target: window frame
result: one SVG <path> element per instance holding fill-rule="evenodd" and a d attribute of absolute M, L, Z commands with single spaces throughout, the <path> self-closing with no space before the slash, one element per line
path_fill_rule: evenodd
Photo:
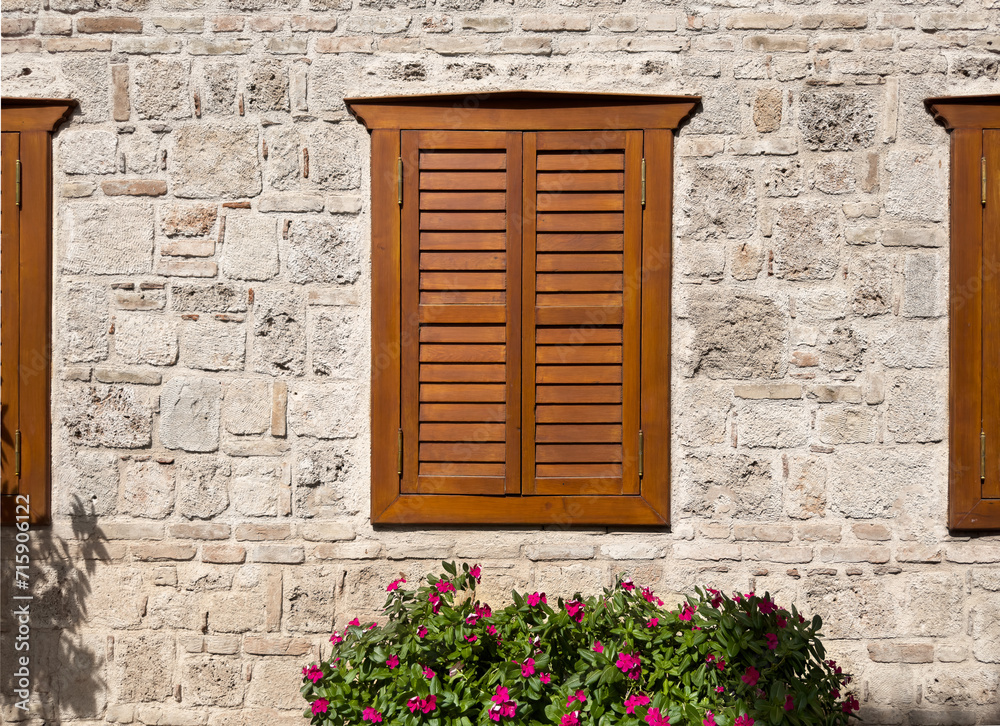
<path fill-rule="evenodd" d="M 669 494 L 670 470 L 669 443 L 671 244 L 673 180 L 673 133 L 699 104 L 700 97 L 532 92 L 519 91 L 499 93 L 344 99 L 349 110 L 371 133 L 372 367 L 371 418 L 371 517 L 373 524 L 508 525 L 535 525 L 668 526 L 670 521 Z M 643 217 L 643 330 L 657 330 L 657 335 L 644 335 L 642 353 L 643 396 L 639 413 L 652 445 L 645 448 L 643 486 L 639 496 L 563 496 L 559 495 L 497 496 L 401 494 L 397 455 L 401 417 L 400 382 L 401 321 L 400 304 L 401 225 L 397 171 L 403 130 L 557 131 L 584 130 L 643 130 L 645 157 L 657 156 L 663 162 L 646 166 L 646 200 L 660 200 L 659 204 L 647 203 Z"/>
<path fill-rule="evenodd" d="M 50 480 L 51 476 L 51 423 L 50 419 L 52 231 L 52 134 L 69 116 L 78 103 L 71 99 L 28 99 L 3 97 L 0 121 L 6 144 L 9 133 L 17 136 L 21 178 L 21 203 L 19 207 L 12 201 L 9 186 L 15 166 L 5 157 L 3 205 L 4 235 L 13 234 L 17 239 L 16 249 L 4 243 L 3 281 L 4 315 L 2 329 L 5 370 L 12 366 L 18 371 L 12 382 L 8 376 L 3 389 L 3 423 L 2 450 L 4 486 L 0 501 L 0 523 L 5 526 L 15 525 L 23 515 L 21 497 L 27 495 L 30 503 L 28 514 L 31 526 L 51 524 Z M 20 476 L 12 472 L 15 457 L 15 432 L 20 432 Z M 10 266 L 16 261 L 13 274 Z"/>
<path fill-rule="evenodd" d="M 984 363 L 986 354 L 1000 344 L 999 340 L 985 341 L 983 296 L 984 284 L 984 231 L 986 214 L 998 215 L 1000 179 L 991 179 L 989 183 L 991 207 L 983 200 L 984 130 L 1000 129 L 1000 95 L 979 96 L 930 98 L 925 101 L 927 108 L 950 133 L 951 149 L 950 191 L 950 285 L 949 290 L 950 356 L 949 409 L 949 497 L 948 526 L 953 531 L 966 532 L 1000 530 L 1000 498 L 985 495 L 984 489 L 988 486 L 1000 493 L 1000 482 L 993 481 L 1000 457 L 1000 431 L 989 431 L 983 416 L 984 386 L 1000 387 L 995 368 L 990 376 Z"/>

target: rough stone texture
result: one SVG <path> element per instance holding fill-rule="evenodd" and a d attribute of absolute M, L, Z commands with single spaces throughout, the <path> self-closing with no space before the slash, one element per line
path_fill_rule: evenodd
<path fill-rule="evenodd" d="M 201 237 L 208 234 L 213 230 L 218 215 L 216 205 L 196 204 L 176 204 L 168 207 L 161 212 L 160 225 L 164 234 L 169 237 Z"/>
<path fill-rule="evenodd" d="M 305 370 L 306 341 L 305 316 L 300 296 L 294 293 L 284 293 L 276 291 L 269 291 L 256 296 L 252 342 L 254 354 L 253 370 L 274 376 L 302 375 Z"/>
<path fill-rule="evenodd" d="M 776 211 L 773 240 L 775 246 L 774 250 L 775 274 L 779 277 L 794 281 L 831 279 L 836 271 L 839 259 L 839 252 L 842 242 L 834 210 L 830 207 L 791 203 L 782 206 Z"/>
<path fill-rule="evenodd" d="M 183 362 L 190 368 L 213 371 L 240 370 L 244 369 L 246 346 L 246 333 L 245 326 L 235 322 L 221 322 L 205 318 L 197 321 L 185 321 L 181 326 L 181 346 L 183 350 Z"/>
<path fill-rule="evenodd" d="M 103 275 L 150 272 L 152 265 L 153 241 L 153 209 L 149 204 L 134 202 L 117 202 L 113 204 L 99 203 L 73 205 L 66 213 L 67 227 L 66 242 L 61 260 L 61 271 L 68 273 Z"/>
<path fill-rule="evenodd" d="M 116 315 L 115 336 L 115 351 L 124 362 L 132 364 L 145 364 L 161 366 L 168 366 L 176 363 L 178 350 L 176 325 L 172 320 L 148 313 L 122 314 Z"/>
<path fill-rule="evenodd" d="M 118 139 L 114 134 L 103 130 L 77 130 L 61 137 L 58 149 L 58 162 L 66 174 L 107 174 L 114 173 L 116 169 Z"/>
<path fill-rule="evenodd" d="M 156 58 L 148 58 L 137 61 L 132 70 L 133 91 L 131 95 L 132 106 L 140 119 L 174 119 L 191 117 L 188 83 L 190 72 L 190 65 L 187 61 L 163 60 Z"/>
<path fill-rule="evenodd" d="M 318 376 L 342 378 L 360 378 L 364 360 L 363 350 L 366 331 L 360 310 L 354 307 L 342 306 L 310 308 L 308 319 L 308 345 L 311 352 L 311 372 Z"/>
<path fill-rule="evenodd" d="M 231 473 L 231 466 L 226 462 L 210 457 L 196 457 L 182 461 L 178 467 L 177 510 L 180 515 L 188 519 L 210 519 L 222 512 L 229 506 L 228 484 Z"/>
<path fill-rule="evenodd" d="M 120 513 L 145 518 L 159 519 L 167 516 L 172 512 L 175 483 L 175 469 L 173 465 L 144 457 L 122 458 L 119 467 L 119 486 L 118 509 Z"/>
<path fill-rule="evenodd" d="M 875 106 L 869 94 L 863 91 L 828 91 L 820 92 L 814 88 L 802 93 L 800 99 L 799 124 L 804 142 L 811 148 L 823 151 L 849 151 L 868 148 L 874 142 L 876 129 Z"/>
<path fill-rule="evenodd" d="M 297 381 L 290 384 L 288 394 L 288 421 L 289 429 L 298 436 L 313 437 L 322 439 L 343 438 L 352 438 L 358 435 L 366 401 L 355 383 L 328 383 L 307 385 L 300 385 Z"/>
<path fill-rule="evenodd" d="M 220 196 L 244 197 L 257 195 L 261 189 L 260 163 L 257 147 L 258 130 L 249 124 L 233 123 L 227 125 L 205 123 L 196 125 L 183 125 L 174 132 L 174 146 L 172 156 L 176 161 L 171 166 L 174 195 L 184 198 L 212 198 Z"/>
<path fill-rule="evenodd" d="M 260 434 L 267 430 L 270 422 L 271 406 L 271 395 L 270 386 L 266 380 L 237 379 L 230 382 L 226 390 L 222 408 L 222 415 L 226 431 L 235 434 Z"/>
<path fill-rule="evenodd" d="M 217 450 L 219 443 L 221 385 L 218 381 L 200 378 L 174 378 L 163 385 L 161 396 L 161 414 L 160 437 L 164 447 L 199 452 L 208 452 Z"/>
<path fill-rule="evenodd" d="M 64 359 L 68 362 L 93 362 L 105 360 L 109 352 L 108 333 L 110 325 L 110 317 L 107 305 L 107 289 L 104 285 L 81 282 L 71 282 L 58 295 L 60 299 L 60 324 L 57 335 L 64 343 Z"/>
<path fill-rule="evenodd" d="M 237 461 L 234 465 L 231 483 L 232 503 L 237 513 L 246 516 L 276 516 L 279 492 L 287 477 L 287 473 L 281 462 L 267 458 L 253 458 Z"/>
<path fill-rule="evenodd" d="M 174 310 L 198 312 L 219 312 L 226 313 L 243 312 L 247 310 L 247 297 L 246 290 L 240 286 L 220 283 L 211 284 L 182 284 L 174 285 L 171 289 L 171 306 Z"/>
<path fill-rule="evenodd" d="M 946 437 L 948 425 L 947 412 L 947 382 L 945 374 L 931 371 L 901 373 L 896 376 L 888 392 L 889 404 L 886 419 L 887 428 L 894 440 L 901 443 L 912 442 L 922 443 L 940 441 Z"/>
<path fill-rule="evenodd" d="M 60 405 L 64 427 L 68 439 L 74 443 L 85 446 L 119 448 L 140 448 L 151 444 L 152 409 L 135 389 L 124 386 L 97 385 L 81 388 L 70 388 L 63 393 Z"/>
<path fill-rule="evenodd" d="M 246 280 L 268 280 L 278 273 L 278 252 L 276 222 L 273 218 L 244 215 L 227 215 L 226 220 L 226 229 L 222 255 L 222 271 L 229 277 Z"/>
<path fill-rule="evenodd" d="M 307 220 L 293 222 L 289 229 L 285 258 L 286 272 L 293 283 L 332 283 L 343 284 L 356 282 L 361 273 L 358 232 L 351 218 L 339 218 L 336 223 L 331 223 Z"/>

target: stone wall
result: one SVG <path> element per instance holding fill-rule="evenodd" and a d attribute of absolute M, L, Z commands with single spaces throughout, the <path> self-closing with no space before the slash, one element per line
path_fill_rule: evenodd
<path fill-rule="evenodd" d="M 925 725 L 1000 723 L 1000 537 L 950 537 L 945 526 L 947 462 L 948 137 L 921 106 L 926 96 L 997 92 L 1000 43 L 999 0 L 839 1 L 666 0 L 3 0 L 3 95 L 78 98 L 81 106 L 54 140 L 55 238 L 53 376 L 54 526 L 34 533 L 33 723 L 231 726 L 301 723 L 300 666 L 316 656 L 335 624 L 374 614 L 388 581 L 402 571 L 411 581 L 447 557 L 482 563 L 486 596 L 498 601 L 509 588 L 593 592 L 623 572 L 671 597 L 698 584 L 757 590 L 823 615 L 832 652 L 852 672 L 866 723 Z M 702 94 L 704 106 L 677 135 L 675 210 L 672 526 L 669 531 L 372 529 L 368 517 L 369 284 L 368 137 L 342 106 L 344 96 L 520 89 Z M 10 602 L 3 607 L 4 659 L 11 645 Z M 4 685 L 4 720 L 21 720 Z"/>

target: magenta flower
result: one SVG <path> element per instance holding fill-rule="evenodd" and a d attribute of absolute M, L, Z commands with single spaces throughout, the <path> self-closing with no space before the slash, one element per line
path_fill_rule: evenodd
<path fill-rule="evenodd" d="M 429 680 L 434 678 L 435 672 L 431 668 L 424 666 L 422 670 L 423 675 Z"/>
<path fill-rule="evenodd" d="M 697 609 L 697 606 L 693 607 L 688 603 L 683 607 L 682 611 L 679 616 L 680 621 L 691 621 L 694 613 Z"/>
<path fill-rule="evenodd" d="M 629 696 L 625 701 L 626 714 L 634 714 L 637 707 L 649 704 L 651 699 L 643 693 L 638 693 Z"/>
<path fill-rule="evenodd" d="M 478 584 L 481 579 L 481 567 L 477 564 L 470 569 L 469 574 L 475 579 Z"/>
<path fill-rule="evenodd" d="M 568 698 L 566 706 L 569 707 L 575 702 L 578 701 L 582 704 L 585 704 L 587 699 L 585 692 L 582 690 L 577 690 L 575 694 L 571 694 Z"/>
<path fill-rule="evenodd" d="M 647 628 L 652 628 L 657 627 L 659 622 L 658 618 L 654 617 L 653 617 L 651 618 L 650 618 L 646 625 Z"/>
<path fill-rule="evenodd" d="M 716 666 L 719 671 L 723 671 L 724 670 L 726 665 L 726 661 L 724 659 L 720 658 L 719 658 L 716 664 Z"/>
<path fill-rule="evenodd" d="M 347 626 L 351 626 L 360 627 L 361 624 L 358 618 L 355 618 L 349 622 Z"/>
<path fill-rule="evenodd" d="M 312 714 L 314 715 L 327 712 L 329 703 L 327 699 L 320 698 L 313 702 L 312 701 L 311 710 Z"/>
<path fill-rule="evenodd" d="M 507 687 L 498 687 L 494 695 L 491 699 L 495 705 L 490 708 L 489 717 L 491 720 L 499 722 L 502 717 L 507 718 L 511 718 L 515 716 L 517 703 L 513 701 L 509 698 L 509 693 Z"/>
<path fill-rule="evenodd" d="M 707 711 L 705 719 L 703 719 L 703 726 L 716 726 L 715 716 L 712 711 Z"/>
<path fill-rule="evenodd" d="M 447 581 L 442 579 L 435 583 L 435 587 L 439 592 L 443 594 L 449 592 L 453 592 L 456 590 L 455 586 L 451 583 Z"/>
<path fill-rule="evenodd" d="M 603 653 L 604 649 L 602 642 L 598 640 L 593 643 L 592 651 L 599 653 Z"/>
<path fill-rule="evenodd" d="M 793 696 L 789 694 L 790 695 L 786 695 L 786 699 L 784 704 L 784 708 L 785 712 L 793 710 L 794 706 L 793 700 Z"/>
<path fill-rule="evenodd" d="M 367 707 L 363 712 L 362 717 L 364 721 L 369 721 L 372 723 L 381 723 L 383 720 L 383 715 L 378 711 L 371 707 Z"/>
<path fill-rule="evenodd" d="M 852 711 L 856 711 L 860 710 L 860 705 L 859 703 L 853 694 L 849 694 L 847 698 L 842 705 L 842 711 L 845 713 L 849 713 Z"/>
<path fill-rule="evenodd" d="M 386 659 L 386 664 L 389 669 L 395 669 L 399 664 L 399 659 L 397 655 L 393 654 Z"/>
<path fill-rule="evenodd" d="M 423 638 L 428 634 L 428 629 L 422 626 L 418 629 L 417 633 L 418 637 L 422 639 Z"/>
<path fill-rule="evenodd" d="M 321 669 L 314 665 L 312 665 L 307 668 L 303 668 L 303 676 L 315 683 L 322 679 L 323 675 Z"/>
<path fill-rule="evenodd" d="M 527 658 L 521 666 L 521 673 L 522 677 L 529 677 L 535 673 L 534 662 L 535 664 L 534 658 Z"/>
<path fill-rule="evenodd" d="M 745 674 L 740 678 L 744 683 L 750 686 L 755 686 L 759 679 L 759 672 L 752 666 L 750 666 Z"/>
<path fill-rule="evenodd" d="M 370 626 L 366 629 L 369 630 L 373 630 L 377 628 L 378 627 L 377 622 L 372 622 Z"/>
<path fill-rule="evenodd" d="M 623 590 L 630 592 L 634 590 L 635 586 L 631 578 L 625 577 L 619 583 Z"/>
<path fill-rule="evenodd" d="M 758 601 L 757 606 L 761 613 L 768 615 L 775 611 L 777 608 L 775 604 L 766 598 Z"/>
<path fill-rule="evenodd" d="M 418 710 L 422 713 L 427 714 L 433 712 L 436 708 L 436 695 L 432 694 L 425 699 L 414 697 L 409 700 L 407 705 L 412 714 Z"/>
<path fill-rule="evenodd" d="M 715 662 L 716 658 L 714 654 L 708 654 L 706 657 L 705 661 L 710 664 Z"/>
<path fill-rule="evenodd" d="M 645 718 L 646 723 L 650 726 L 670 726 L 669 716 L 663 716 L 658 708 L 649 708 Z"/>
<path fill-rule="evenodd" d="M 490 635 L 496 635 L 497 631 L 496 627 L 491 624 L 487 628 L 487 633 Z"/>
<path fill-rule="evenodd" d="M 768 648 L 772 650 L 776 649 L 778 642 L 778 638 L 776 634 L 766 633 L 765 637 L 768 643 Z"/>
<path fill-rule="evenodd" d="M 343 637 L 335 631 L 330 637 L 330 641 L 335 645 L 337 645 L 343 642 Z"/>
<path fill-rule="evenodd" d="M 653 591 L 648 587 L 643 587 L 641 590 L 641 594 L 644 600 L 652 603 L 656 599 L 653 594 Z"/>
<path fill-rule="evenodd" d="M 535 592 L 528 596 L 527 601 L 528 605 L 532 607 L 539 605 L 539 603 L 543 603 L 548 604 L 544 593 Z"/>
<path fill-rule="evenodd" d="M 439 611 L 441 599 L 439 595 L 432 590 L 428 595 L 428 600 L 432 606 L 432 613 L 437 614 Z"/>
<path fill-rule="evenodd" d="M 723 693 L 725 689 L 724 688 L 723 686 L 718 686 L 715 688 L 715 692 L 719 693 Z"/>
<path fill-rule="evenodd" d="M 490 606 L 487 603 L 481 606 L 477 603 L 474 609 L 475 613 L 478 618 L 487 618 L 491 617 L 492 613 Z"/>
<path fill-rule="evenodd" d="M 540 681 L 544 684 L 549 684 L 551 680 L 551 676 L 548 672 L 544 672 L 539 675 Z"/>
<path fill-rule="evenodd" d="M 478 640 L 478 636 L 474 634 L 470 635 L 464 637 L 467 642 L 473 643 L 477 641 Z"/>
<path fill-rule="evenodd" d="M 835 699 L 837 699 L 840 697 L 840 693 L 839 689 L 833 689 L 831 692 L 831 696 Z"/>
<path fill-rule="evenodd" d="M 734 722 L 734 726 L 754 726 L 754 719 L 747 714 L 743 714 L 736 718 Z"/>
<path fill-rule="evenodd" d="M 777 617 L 777 623 L 778 627 L 783 629 L 787 627 L 787 620 L 783 616 L 779 615 Z"/>
<path fill-rule="evenodd" d="M 638 653 L 630 654 L 623 652 L 619 654 L 616 666 L 631 680 L 639 680 L 641 662 Z"/>
<path fill-rule="evenodd" d="M 562 716 L 560 722 L 560 726 L 579 726 L 580 722 L 578 716 L 578 712 L 575 711 L 568 714 Z"/>
<path fill-rule="evenodd" d="M 582 602 L 575 600 L 571 600 L 565 603 L 565 607 L 570 618 L 572 620 L 580 624 L 584 618 L 584 605 Z"/>
<path fill-rule="evenodd" d="M 393 591 L 399 588 L 399 584 L 406 583 L 406 578 L 400 578 L 393 581 L 386 588 L 387 592 L 389 591 Z"/>

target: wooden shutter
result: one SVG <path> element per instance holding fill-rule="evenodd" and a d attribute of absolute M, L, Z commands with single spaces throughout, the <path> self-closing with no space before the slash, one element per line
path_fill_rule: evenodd
<path fill-rule="evenodd" d="M 642 131 L 574 132 L 529 133 L 524 135 L 524 230 L 522 407 L 522 470 L 524 494 L 617 495 L 639 493 L 639 441 L 641 253 L 641 191 Z"/>
<path fill-rule="evenodd" d="M 983 384 L 982 388 L 983 408 L 983 433 L 985 437 L 984 466 L 981 497 L 1000 502 L 1000 129 L 986 129 L 983 133 L 983 155 L 981 163 L 985 171 L 985 183 L 981 183 L 983 196 L 983 341 Z"/>
<path fill-rule="evenodd" d="M 404 173 L 401 232 L 401 361 L 403 460 L 401 491 L 411 493 L 500 495 L 519 492 L 518 428 L 520 412 L 518 385 L 520 338 L 519 301 L 520 273 L 521 134 L 516 132 L 402 131 L 401 144 Z"/>

